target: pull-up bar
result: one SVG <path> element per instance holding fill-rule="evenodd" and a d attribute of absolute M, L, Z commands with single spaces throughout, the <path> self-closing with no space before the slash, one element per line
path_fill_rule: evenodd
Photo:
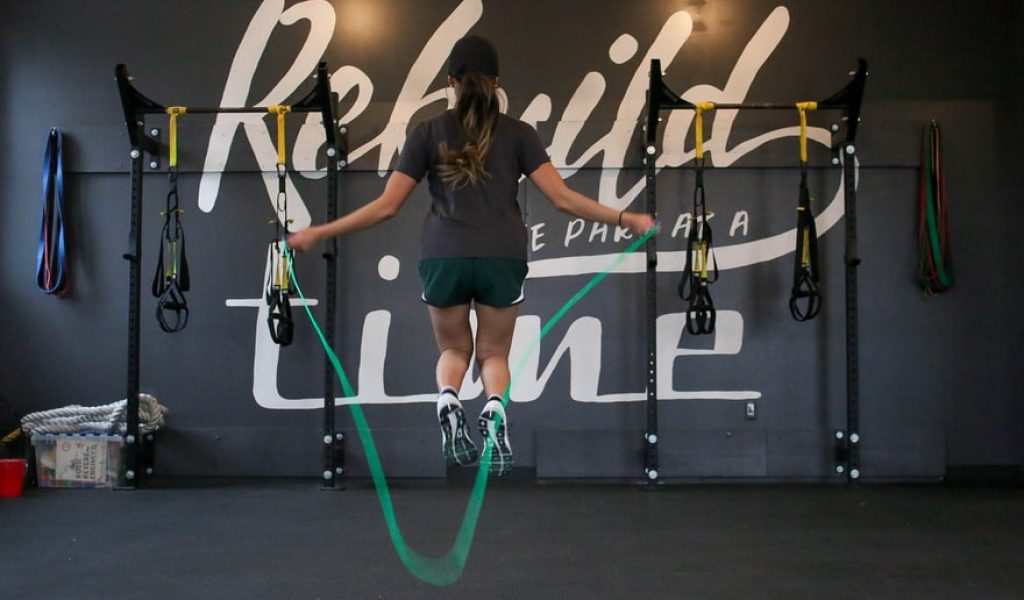
<path fill-rule="evenodd" d="M 839 110 L 843 112 L 843 120 L 846 125 L 845 141 L 850 144 L 854 143 L 858 124 L 860 120 L 861 106 L 867 74 L 867 61 L 859 58 L 857 70 L 851 73 L 852 78 L 848 84 L 831 96 L 816 102 L 818 110 Z M 687 109 L 696 110 L 696 105 L 684 99 L 667 87 L 663 79 L 664 75 L 659 59 L 652 59 L 651 63 L 647 121 L 645 130 L 647 144 L 653 144 L 656 138 L 658 117 L 661 110 Z M 789 110 L 794 110 L 795 103 L 715 103 L 716 109 Z"/>
<path fill-rule="evenodd" d="M 842 153 L 845 221 L 846 337 L 846 429 L 834 431 L 835 472 L 846 475 L 848 483 L 860 478 L 859 451 L 859 389 L 857 323 L 857 267 L 860 261 L 857 254 L 856 237 L 855 142 L 868 70 L 866 60 L 859 58 L 857 71 L 851 72 L 852 79 L 836 93 L 816 102 L 817 110 L 837 110 L 842 112 L 841 125 L 832 128 L 832 149 Z M 657 258 L 656 237 L 647 240 L 646 319 L 647 345 L 647 427 L 644 436 L 645 477 L 649 484 L 658 482 L 657 337 L 656 325 L 657 313 Z M 644 158 L 647 200 L 646 209 L 653 217 L 656 213 L 656 146 L 659 115 L 662 110 L 698 110 L 698 105 L 682 98 L 664 83 L 660 59 L 651 59 L 648 109 L 644 132 L 645 147 Z M 799 107 L 795 103 L 715 103 L 714 109 L 795 110 Z"/>
<path fill-rule="evenodd" d="M 239 113 L 269 113 L 274 111 L 275 106 L 258 107 L 187 107 L 188 114 L 202 114 Z M 291 112 L 317 112 L 317 108 L 291 106 Z"/>
<path fill-rule="evenodd" d="M 142 139 L 137 136 L 138 130 L 133 124 L 138 124 L 140 117 L 151 114 L 164 114 L 167 107 L 151 100 L 135 88 L 124 64 L 118 64 L 114 70 L 123 106 L 130 139 L 132 146 L 139 146 Z M 321 112 L 328 147 L 334 147 L 337 143 L 334 127 L 333 108 L 331 97 L 330 80 L 325 62 L 320 62 L 317 67 L 316 82 L 314 89 L 298 102 L 291 105 L 291 111 L 304 113 Z M 188 114 L 251 113 L 269 112 L 269 107 L 188 107 Z"/>
<path fill-rule="evenodd" d="M 153 434 L 148 434 L 145 440 L 139 439 L 140 333 L 140 277 L 143 186 L 143 154 L 160 155 L 159 139 L 145 131 L 145 117 L 150 115 L 183 114 L 260 113 L 277 114 L 282 119 L 284 112 L 321 113 L 327 148 L 327 189 L 326 208 L 328 221 L 337 218 L 338 169 L 347 152 L 346 138 L 336 136 L 332 95 L 326 62 L 317 65 L 315 86 L 307 95 L 284 111 L 279 107 L 169 107 L 155 102 L 138 91 L 134 86 L 124 64 L 116 65 L 115 73 L 131 147 L 131 188 L 129 250 L 123 257 L 129 261 L 128 348 L 126 393 L 127 402 L 126 479 L 130 488 L 137 487 L 139 481 L 152 470 Z M 335 476 L 342 474 L 342 435 L 335 431 L 334 373 L 329 361 L 325 356 L 324 369 L 324 466 L 322 486 L 334 489 Z M 326 261 L 325 333 L 333 345 L 335 325 L 337 244 L 331 239 L 323 256 Z"/>

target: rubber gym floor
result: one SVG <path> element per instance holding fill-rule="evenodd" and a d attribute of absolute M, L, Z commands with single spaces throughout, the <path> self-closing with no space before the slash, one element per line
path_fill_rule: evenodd
<path fill-rule="evenodd" d="M 930 598 L 1024 599 L 1024 491 L 1019 486 L 865 485 L 858 487 L 807 485 L 665 485 L 652 490 L 626 485 L 498 481 L 490 484 L 464 572 L 454 585 L 439 587 L 419 581 L 405 569 L 393 548 L 375 491 L 369 483 L 350 482 L 344 490 L 322 492 L 312 480 L 159 481 L 135 491 L 27 489 L 21 498 L 0 500 L 0 597 L 12 599 L 93 598 L 469 599 Z M 391 487 L 399 525 L 408 544 L 420 554 L 439 556 L 450 550 L 469 498 L 470 482 L 393 481 Z"/>

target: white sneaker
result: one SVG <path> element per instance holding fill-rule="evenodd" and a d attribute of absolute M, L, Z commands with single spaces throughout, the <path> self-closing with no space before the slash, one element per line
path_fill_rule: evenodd
<path fill-rule="evenodd" d="M 513 466 L 513 460 L 507 424 L 507 419 L 503 404 L 498 398 L 492 397 L 485 406 L 478 420 L 479 430 L 484 440 L 484 444 L 491 446 L 491 454 L 489 468 L 490 474 L 500 477 L 510 472 Z"/>
<path fill-rule="evenodd" d="M 463 466 L 471 464 L 477 460 L 478 456 L 477 448 L 470 437 L 466 422 L 465 412 L 454 392 L 446 390 L 438 396 L 437 415 L 442 433 L 442 451 L 448 465 L 453 466 Z"/>

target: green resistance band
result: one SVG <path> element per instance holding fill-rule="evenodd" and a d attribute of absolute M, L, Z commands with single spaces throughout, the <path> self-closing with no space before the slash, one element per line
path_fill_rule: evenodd
<path fill-rule="evenodd" d="M 438 557 L 424 556 L 413 550 L 405 541 L 397 521 L 391 495 L 369 426 L 361 407 L 350 403 L 349 407 L 361 441 L 392 543 L 402 563 L 412 575 L 427 583 L 438 586 L 451 585 L 460 579 L 472 545 L 489 477 L 488 467 L 493 445 L 488 441 L 480 457 L 478 470 L 463 519 L 449 553 Z M 615 257 L 605 270 L 596 275 L 555 313 L 542 328 L 541 333 L 526 351 L 513 371 L 509 385 L 503 393 L 502 404 L 508 406 L 511 388 L 531 355 L 538 350 L 541 340 L 566 313 L 608 275 L 616 270 L 629 254 L 635 251 L 657 232 L 656 226 L 630 245 L 624 252 Z M 311 311 L 292 268 L 291 252 L 285 244 L 285 254 L 291 279 L 305 309 L 307 316 L 340 380 L 345 397 L 354 397 L 355 393 L 336 354 L 328 342 Z"/>
<path fill-rule="evenodd" d="M 941 196 L 941 182 L 939 174 L 941 166 L 936 159 L 937 151 L 937 126 L 933 125 L 928 131 L 928 138 L 926 143 L 925 170 L 926 220 L 931 258 L 938 281 L 938 292 L 944 291 L 952 285 L 952 278 L 947 271 L 947 258 L 944 254 L 945 245 L 944 243 L 945 231 L 941 231 L 938 222 L 937 212 L 942 209 L 941 204 L 944 200 Z M 921 272 L 927 272 L 927 256 L 922 261 Z"/>

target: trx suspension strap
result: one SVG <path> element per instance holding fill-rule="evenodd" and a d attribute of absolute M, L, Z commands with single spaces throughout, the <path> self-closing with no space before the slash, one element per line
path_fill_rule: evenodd
<path fill-rule="evenodd" d="M 812 319 L 819 313 L 821 306 L 821 294 L 818 286 L 819 274 L 816 228 L 810 204 L 811 200 L 807 183 L 807 165 L 808 161 L 807 142 L 807 110 L 816 110 L 817 102 L 800 102 L 796 104 L 800 120 L 800 170 L 801 174 L 797 212 L 796 244 L 793 285 L 789 302 L 789 309 L 794 319 L 802 322 Z"/>
<path fill-rule="evenodd" d="M 265 295 L 269 310 L 267 321 L 272 341 L 284 347 L 292 342 L 294 329 L 290 306 L 290 283 L 289 279 L 290 261 L 286 260 L 283 238 L 287 236 L 290 222 L 287 211 L 285 132 L 285 115 L 291 111 L 290 106 L 275 105 L 268 108 L 268 112 L 277 115 L 277 142 L 278 158 L 276 166 L 278 181 L 278 192 L 275 206 L 276 214 L 272 222 L 275 226 L 275 237 L 271 245 L 270 271 L 267 278 Z"/>
<path fill-rule="evenodd" d="M 63 208 L 64 183 L 63 178 L 62 135 L 56 127 L 50 129 L 42 167 L 42 219 L 37 254 L 36 282 L 41 291 L 61 297 L 66 296 L 70 291 L 69 279 L 67 271 Z"/>
<path fill-rule="evenodd" d="M 185 238 L 180 216 L 184 211 L 179 206 L 177 184 L 178 167 L 177 156 L 177 117 L 188 112 L 185 106 L 173 106 L 166 109 L 169 119 L 169 165 L 168 170 L 169 186 L 165 210 L 161 213 L 164 218 L 158 261 L 152 287 L 152 295 L 157 298 L 156 316 L 162 330 L 169 333 L 181 331 L 188 323 L 189 311 L 184 294 L 190 287 L 188 265 L 185 252 Z"/>
<path fill-rule="evenodd" d="M 917 279 L 927 295 L 932 296 L 944 292 L 953 285 L 952 258 L 947 216 L 947 203 L 945 178 L 941 163 L 940 144 L 940 129 L 933 120 L 926 128 L 922 145 L 922 160 L 919 215 Z"/>
<path fill-rule="evenodd" d="M 695 104 L 695 134 L 696 140 L 695 177 L 696 181 L 693 200 L 692 226 L 689 233 L 683 273 L 678 286 L 678 292 L 681 298 L 689 303 L 686 315 L 686 327 L 688 332 L 694 335 L 714 333 L 716 313 L 710 294 L 709 285 L 718 279 L 717 263 L 712 253 L 712 232 L 708 221 L 711 215 L 706 209 L 703 181 L 704 162 L 703 133 L 703 113 L 714 109 L 714 104 L 709 102 Z"/>

